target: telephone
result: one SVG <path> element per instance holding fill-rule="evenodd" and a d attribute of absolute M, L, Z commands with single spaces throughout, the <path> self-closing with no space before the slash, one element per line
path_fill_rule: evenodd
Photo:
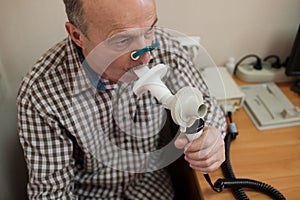
<path fill-rule="evenodd" d="M 274 82 L 267 82 L 269 83 L 256 84 L 250 85 L 240 86 L 240 88 L 245 95 L 244 106 L 246 111 L 257 128 L 257 129 L 262 130 L 275 128 L 284 127 L 295 125 L 300 125 L 300 113 L 299 109 L 292 104 L 286 96 L 285 96 Z"/>

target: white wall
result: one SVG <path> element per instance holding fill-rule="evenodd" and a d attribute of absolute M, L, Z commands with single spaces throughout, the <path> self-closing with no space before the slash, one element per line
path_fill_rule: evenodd
<path fill-rule="evenodd" d="M 65 37 L 64 23 L 66 18 L 64 12 L 62 0 L 1 0 L 0 9 L 0 86 L 0 98 L 0 199 L 11 200 L 21 200 L 26 199 L 26 182 L 27 178 L 26 171 L 26 167 L 17 133 L 17 121 L 15 101 L 17 90 L 22 79 L 26 72 L 31 68 L 34 63 L 41 55 L 45 51 L 56 42 Z"/>
<path fill-rule="evenodd" d="M 247 53 L 256 53 L 262 56 L 274 53 L 284 57 L 288 54 L 300 20 L 300 0 L 228 0 L 224 1 L 216 0 L 157 0 L 158 7 L 159 25 L 173 29 L 189 35 L 201 35 L 201 42 L 218 65 L 223 64 L 229 56 L 239 57 Z M 21 199 L 24 194 L 26 181 L 24 169 L 25 165 L 18 140 L 16 126 L 16 117 L 15 96 L 22 78 L 40 56 L 51 46 L 66 36 L 64 25 L 66 18 L 64 11 L 62 0 L 1 0 L 0 13 L 0 64 L 4 70 L 0 70 L 1 75 L 8 81 L 8 86 L 11 96 L 7 96 L 9 92 L 0 95 L 9 97 L 0 102 L 0 199 Z"/>
<path fill-rule="evenodd" d="M 64 23 L 66 20 L 62 0 L 1 0 L 0 13 L 0 26 L 1 24 L 0 33 L 0 59 L 6 69 L 8 76 L 13 88 L 16 89 L 25 73 L 31 68 L 34 63 L 41 55 L 44 52 L 56 42 L 65 37 Z"/>
<path fill-rule="evenodd" d="M 293 38 L 300 22 L 300 0 L 228 0 L 224 1 L 214 0 L 157 0 L 159 21 L 159 25 L 173 29 L 189 35 L 199 35 L 201 38 L 201 42 L 218 65 L 224 64 L 229 56 L 233 56 L 238 58 L 247 53 L 256 53 L 263 56 L 273 53 L 277 54 L 283 58 L 289 53 Z M 14 90 L 18 87 L 19 82 L 40 55 L 53 44 L 65 37 L 64 23 L 66 20 L 62 0 L 1 0 L 0 15 L 0 59 L 5 67 L 10 81 Z"/>
<path fill-rule="evenodd" d="M 224 64 L 229 56 L 233 56 L 237 59 L 246 54 L 251 53 L 255 53 L 262 57 L 271 54 L 276 54 L 285 59 L 289 52 L 300 21 L 300 0 L 228 0 L 224 1 L 216 0 L 158 0 L 159 25 L 177 30 L 185 34 L 200 35 L 201 39 L 201 43 L 207 50 L 212 57 L 216 64 L 220 65 Z"/>

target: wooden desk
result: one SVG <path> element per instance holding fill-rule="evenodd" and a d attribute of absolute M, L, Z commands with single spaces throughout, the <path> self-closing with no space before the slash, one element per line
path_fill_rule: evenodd
<path fill-rule="evenodd" d="M 300 199 L 300 126 L 297 126 L 259 131 L 254 125 L 245 110 L 243 108 L 233 113 L 233 121 L 236 123 L 239 133 L 236 140 L 232 141 L 230 149 L 230 156 L 232 167 L 237 178 L 249 178 L 266 183 L 274 187 L 278 190 L 289 200 Z M 225 189 L 220 194 L 213 191 L 205 180 L 202 174 L 198 172 L 194 172 L 196 176 L 199 189 L 198 191 L 203 199 L 207 200 L 228 199 L 235 199 L 230 190 L 231 189 Z M 282 83 L 278 85 L 294 105 L 300 108 L 300 99 L 299 95 L 289 90 L 292 84 L 293 83 Z M 248 189 L 244 189 L 250 199 L 271 199 L 262 193 L 255 192 Z M 224 178 L 221 169 L 209 174 L 214 183 L 219 178 Z M 237 80 L 237 82 L 240 85 L 245 84 Z"/>

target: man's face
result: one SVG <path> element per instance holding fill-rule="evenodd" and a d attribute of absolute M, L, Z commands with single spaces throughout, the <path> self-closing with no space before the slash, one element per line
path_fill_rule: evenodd
<path fill-rule="evenodd" d="M 153 39 L 153 27 L 157 20 L 156 15 L 155 0 L 103 0 L 99 1 L 91 0 L 83 0 L 84 15 L 88 29 L 86 37 L 83 36 L 82 49 L 87 61 L 90 65 L 92 69 L 104 78 L 116 82 L 120 80 L 127 81 L 134 79 L 133 74 L 127 73 L 126 72 L 133 67 L 143 64 L 148 63 L 151 55 L 148 53 L 143 54 L 137 61 L 132 60 L 130 56 L 132 51 L 143 48 L 151 44 Z"/>

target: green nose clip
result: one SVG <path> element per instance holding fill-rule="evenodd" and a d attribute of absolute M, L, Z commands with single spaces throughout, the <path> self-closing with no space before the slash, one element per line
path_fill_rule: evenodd
<path fill-rule="evenodd" d="M 151 44 L 153 45 L 147 46 L 145 48 L 135 51 L 134 50 L 131 54 L 131 59 L 136 61 L 137 60 L 138 60 L 141 55 L 147 52 L 149 52 L 153 50 L 159 46 L 160 46 L 160 43 L 158 42 L 154 42 L 156 43 Z"/>

